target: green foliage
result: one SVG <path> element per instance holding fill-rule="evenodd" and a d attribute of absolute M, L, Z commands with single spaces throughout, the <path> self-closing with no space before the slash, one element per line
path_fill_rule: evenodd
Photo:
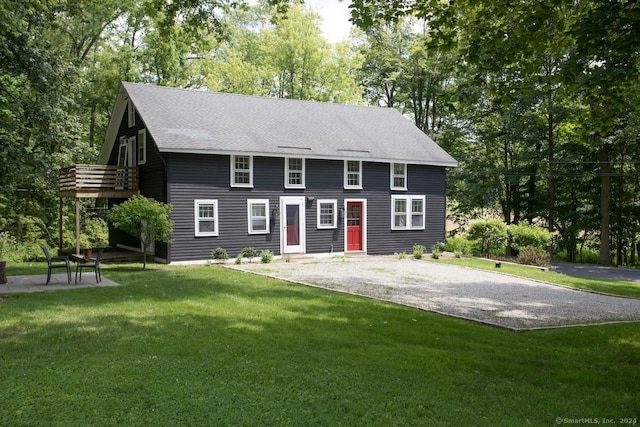
<path fill-rule="evenodd" d="M 402 260 L 406 259 L 407 255 L 406 252 L 400 252 L 398 255 L 398 259 Z"/>
<path fill-rule="evenodd" d="M 437 242 L 433 245 L 432 250 L 433 251 L 437 251 L 441 253 L 445 251 L 446 249 L 446 244 L 443 242 Z"/>
<path fill-rule="evenodd" d="M 85 248 L 95 248 L 106 247 L 108 244 L 108 226 L 106 221 L 100 218 L 95 217 L 85 219 L 83 227 L 83 235 L 81 235 L 81 243 L 84 237 L 88 246 L 80 245 Z"/>
<path fill-rule="evenodd" d="M 533 265 L 547 267 L 550 265 L 550 257 L 547 251 L 539 247 L 531 246 L 527 246 L 520 249 L 517 259 L 519 263 L 529 265 Z"/>
<path fill-rule="evenodd" d="M 561 261 L 581 263 L 590 264 L 597 264 L 599 260 L 599 251 L 587 248 L 583 248 L 578 251 L 574 259 L 571 259 L 567 251 L 559 251 L 553 253 L 553 259 L 557 261 Z"/>
<path fill-rule="evenodd" d="M 468 231 L 468 239 L 477 241 L 481 254 L 488 254 L 502 248 L 507 238 L 507 227 L 503 222 L 496 220 L 485 220 L 472 223 Z"/>
<path fill-rule="evenodd" d="M 229 257 L 227 252 L 224 248 L 220 247 L 216 247 L 212 252 L 211 255 L 213 259 L 219 262 L 225 262 Z"/>
<path fill-rule="evenodd" d="M 251 247 L 246 247 L 241 250 L 240 255 L 241 257 L 246 258 L 252 263 L 252 259 L 258 256 L 258 253 L 255 248 Z"/>
<path fill-rule="evenodd" d="M 34 262 L 45 261 L 45 257 L 41 247 L 48 244 L 42 240 L 33 242 L 22 242 L 15 245 L 11 258 L 15 261 L 28 262 Z M 55 250 L 52 250 L 52 255 L 55 254 Z"/>
<path fill-rule="evenodd" d="M 451 237 L 446 239 L 445 250 L 449 252 L 459 253 L 465 255 L 471 255 L 473 252 L 472 247 L 472 243 L 466 238 L 462 236 Z"/>
<path fill-rule="evenodd" d="M 8 256 L 13 249 L 16 243 L 16 239 L 8 231 L 0 232 L 0 261 L 6 261 Z"/>
<path fill-rule="evenodd" d="M 238 265 L 242 264 L 242 260 L 243 258 L 242 253 L 239 253 L 236 258 L 235 260 L 235 264 Z"/>
<path fill-rule="evenodd" d="M 440 258 L 441 252 L 437 249 L 433 249 L 431 255 L 432 259 L 436 259 L 436 260 Z"/>
<path fill-rule="evenodd" d="M 520 250 L 526 247 L 531 247 L 540 248 L 545 252 L 550 243 L 552 235 L 548 230 L 543 228 L 520 222 L 522 223 L 509 225 L 508 232 L 511 237 L 511 245 L 515 250 Z"/>
<path fill-rule="evenodd" d="M 318 15 L 304 5 L 295 3 L 280 13 L 264 3 L 248 9 L 237 9 L 227 16 L 228 34 L 220 47 L 212 51 L 212 58 L 207 60 L 204 67 L 204 83 L 210 90 L 225 92 L 270 96 L 282 98 L 328 101 L 342 103 L 362 103 L 361 89 L 354 78 L 355 71 L 361 64 L 360 56 L 346 45 L 331 46 L 321 35 Z"/>
<path fill-rule="evenodd" d="M 172 205 L 150 200 L 142 196 L 136 195 L 121 204 L 114 206 L 108 214 L 108 219 L 115 227 L 120 229 L 131 235 L 140 239 L 144 252 L 144 262 L 143 269 L 146 269 L 146 251 L 154 241 L 169 242 L 173 226 L 170 217 L 172 209 Z"/>
<path fill-rule="evenodd" d="M 274 255 L 272 251 L 268 250 L 262 250 L 260 254 L 261 262 L 264 263 L 271 263 L 272 260 Z"/>
<path fill-rule="evenodd" d="M 418 244 L 414 244 L 413 249 L 413 257 L 416 259 L 422 259 L 426 249 L 424 245 Z"/>

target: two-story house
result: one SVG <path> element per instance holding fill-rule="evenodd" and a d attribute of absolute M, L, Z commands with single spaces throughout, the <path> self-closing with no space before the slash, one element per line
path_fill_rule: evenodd
<path fill-rule="evenodd" d="M 301 254 L 339 254 L 353 252 L 384 254 L 412 250 L 413 244 L 423 244 L 428 248 L 445 237 L 446 198 L 446 167 L 456 167 L 456 161 L 410 121 L 394 109 L 268 98 L 124 83 L 118 94 L 99 159 L 101 165 L 138 166 L 140 194 L 173 205 L 174 230 L 171 244 L 157 243 L 153 249 L 156 258 L 170 263 L 208 260 L 214 247 L 222 247 L 233 257 L 244 247 L 272 250 L 276 255 Z M 137 240 L 112 229 L 109 243 L 115 246 L 139 248 Z"/>

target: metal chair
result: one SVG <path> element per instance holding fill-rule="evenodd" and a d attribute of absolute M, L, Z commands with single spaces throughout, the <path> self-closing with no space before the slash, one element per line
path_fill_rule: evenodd
<path fill-rule="evenodd" d="M 96 279 L 96 283 L 99 283 L 101 280 L 100 261 L 104 250 L 104 248 L 98 248 L 97 254 L 95 258 L 87 258 L 84 260 L 78 262 L 76 266 L 75 283 L 79 282 L 78 281 L 78 272 L 80 272 L 80 281 L 82 281 L 82 269 L 93 269 L 95 273 Z"/>
<path fill-rule="evenodd" d="M 48 266 L 46 285 L 50 282 L 52 271 L 54 269 L 58 269 L 65 268 L 67 272 L 68 280 L 69 284 L 71 280 L 71 270 L 69 258 L 67 256 L 63 256 L 51 257 L 47 247 L 43 245 L 42 249 L 45 255 Z"/>

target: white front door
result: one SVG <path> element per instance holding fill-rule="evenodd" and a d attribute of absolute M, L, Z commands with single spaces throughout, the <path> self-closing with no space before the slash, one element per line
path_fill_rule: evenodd
<path fill-rule="evenodd" d="M 280 198 L 281 250 L 282 254 L 299 253 L 305 253 L 305 239 L 306 235 L 305 224 L 305 197 L 282 197 Z"/>

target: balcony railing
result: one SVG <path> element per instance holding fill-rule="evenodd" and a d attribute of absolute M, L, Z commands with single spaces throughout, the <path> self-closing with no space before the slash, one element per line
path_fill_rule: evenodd
<path fill-rule="evenodd" d="M 119 198 L 127 198 L 139 193 L 138 180 L 138 167 L 128 167 L 97 165 L 77 164 L 70 167 L 61 169 L 59 177 L 59 197 L 88 198 L 100 198 L 104 197 Z"/>

